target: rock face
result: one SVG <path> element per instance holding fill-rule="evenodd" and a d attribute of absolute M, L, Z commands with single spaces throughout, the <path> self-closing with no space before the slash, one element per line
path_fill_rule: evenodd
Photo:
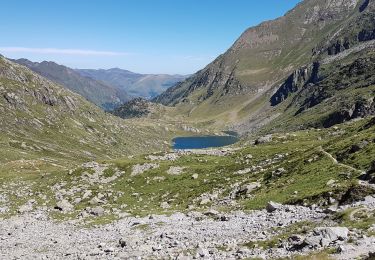
<path fill-rule="evenodd" d="M 375 98 L 370 98 L 366 100 L 362 100 L 358 101 L 348 108 L 342 108 L 341 110 L 331 113 L 328 118 L 324 121 L 323 126 L 328 127 L 351 120 L 356 118 L 365 117 L 371 115 L 375 115 Z"/>
<path fill-rule="evenodd" d="M 319 63 L 317 62 L 312 64 L 298 69 L 291 74 L 286 80 L 278 89 L 274 95 L 272 96 L 270 101 L 272 106 L 276 106 L 283 101 L 289 96 L 302 88 L 307 84 L 311 83 L 315 83 L 318 79 Z"/>
<path fill-rule="evenodd" d="M 375 80 L 374 74 L 375 68 L 375 54 L 365 51 L 364 56 L 350 61 L 345 64 L 341 64 L 341 61 L 334 61 L 336 68 L 327 68 L 333 64 L 320 66 L 316 65 L 314 69 L 310 69 L 302 68 L 296 71 L 285 81 L 271 98 L 271 104 L 276 105 L 283 103 L 288 96 L 294 96 L 289 100 L 286 111 L 292 113 L 297 117 L 302 117 L 306 114 L 313 113 L 318 118 L 315 122 L 310 120 L 309 126 L 318 126 L 329 127 L 357 118 L 363 118 L 367 116 L 375 115 L 375 100 L 371 91 L 371 86 Z M 360 89 L 355 97 L 347 94 L 356 89 Z M 320 117 L 315 114 L 323 113 L 327 116 Z M 344 82 L 341 77 L 346 77 Z M 333 102 L 326 102 L 331 99 Z"/>
<path fill-rule="evenodd" d="M 14 92 L 8 91 L 5 86 L 0 88 L 1 94 L 6 103 L 14 109 L 27 110 L 28 102 L 27 103 L 28 96 L 45 105 L 53 107 L 62 106 L 69 111 L 73 111 L 77 108 L 79 100 L 77 97 L 66 95 L 62 95 L 61 91 L 50 82 L 41 77 L 35 75 L 31 75 L 26 71 L 23 70 L 21 66 L 18 67 L 13 63 L 1 57 L 0 64 L 1 68 L 0 73 L 0 78 L 14 81 L 23 84 L 37 84 L 41 87 L 37 89 L 27 89 L 23 88 L 14 89 Z"/>

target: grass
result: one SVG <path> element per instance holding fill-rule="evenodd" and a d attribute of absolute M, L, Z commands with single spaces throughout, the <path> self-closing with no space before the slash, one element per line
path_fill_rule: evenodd
<path fill-rule="evenodd" d="M 326 249 L 319 252 L 317 252 L 307 255 L 295 255 L 289 258 L 280 258 L 277 260 L 285 260 L 289 259 L 296 260 L 331 260 L 335 258 L 331 255 L 335 253 L 335 249 Z"/>
<path fill-rule="evenodd" d="M 342 212 L 337 213 L 334 219 L 340 223 L 343 226 L 360 229 L 366 231 L 375 224 L 375 210 L 373 209 L 369 209 L 362 207 L 359 207 L 355 208 L 350 208 Z"/>
<path fill-rule="evenodd" d="M 107 223 L 116 219 L 117 215 L 112 212 L 112 207 L 133 215 L 144 216 L 151 214 L 170 214 L 177 211 L 184 212 L 189 211 L 192 206 L 197 210 L 204 210 L 211 205 L 223 211 L 231 211 L 233 207 L 219 205 L 218 202 L 230 194 L 236 186 L 258 181 L 262 185 L 248 196 L 240 196 L 236 198 L 238 207 L 247 210 L 264 208 L 268 201 L 296 204 L 322 204 L 329 196 L 340 200 L 346 192 L 357 185 L 358 171 L 351 171 L 343 165 L 334 163 L 327 155 L 321 152 L 321 147 L 335 156 L 345 150 L 354 141 L 373 137 L 372 128 L 362 130 L 368 119 L 353 123 L 340 125 L 339 127 L 323 130 L 313 129 L 287 133 L 274 134 L 272 142 L 259 145 L 246 145 L 227 156 L 200 155 L 196 154 L 183 155 L 174 161 L 153 161 L 160 166 L 135 176 L 131 175 L 133 165 L 148 163 L 147 154 L 113 160 L 100 160 L 109 166 L 103 173 L 103 178 L 112 177 L 117 170 L 126 172 L 110 184 L 93 184 L 85 188 L 92 190 L 92 197 L 102 193 L 107 201 L 102 207 L 111 212 L 101 217 L 88 217 L 92 223 Z M 18 188 L 28 183 L 33 194 L 45 194 L 49 200 L 45 201 L 36 196 L 17 198 L 8 190 L 11 199 L 9 216 L 16 213 L 18 208 L 30 198 L 37 198 L 37 206 L 45 204 L 52 209 L 56 202 L 52 188 L 57 183 L 65 183 L 64 189 L 68 191 L 80 183 L 80 178 L 89 170 L 81 166 L 68 174 L 69 170 L 42 163 L 37 167 L 44 168 L 39 172 L 32 167 L 18 166 L 20 173 L 15 173 L 2 166 L 3 170 L 0 179 L 3 187 L 16 183 Z M 75 211 L 70 214 L 55 211 L 52 216 L 58 219 L 75 218 L 87 207 L 91 207 L 89 198 L 81 201 L 75 205 Z M 372 158 L 359 156 L 344 162 L 353 167 L 360 166 L 361 171 L 370 165 Z M 199 205 L 203 194 L 215 195 L 216 199 L 205 205 Z M 171 175 L 167 173 L 168 169 L 175 166 L 184 167 L 183 173 L 179 175 Z M 255 169 L 246 174 L 235 174 L 236 172 L 248 168 Z M 284 172 L 279 177 L 273 172 L 279 168 L 284 168 Z M 72 200 L 83 195 L 82 191 L 68 199 Z M 170 208 L 161 208 L 162 202 L 168 202 Z M 336 180 L 334 188 L 326 183 L 331 180 Z M 341 135 L 333 135 L 339 131 L 346 132 Z M 199 174 L 197 179 L 192 178 L 193 174 Z M 17 166 L 11 165 L 11 169 Z"/>
<path fill-rule="evenodd" d="M 286 227 L 282 227 L 280 228 L 276 227 L 274 231 L 278 233 L 270 239 L 266 240 L 250 241 L 244 244 L 244 246 L 251 248 L 258 247 L 266 249 L 275 248 L 279 245 L 280 241 L 287 240 L 291 235 L 300 234 L 305 234 L 312 229 L 318 224 L 306 221 L 302 221 L 304 222 L 299 222 Z"/>

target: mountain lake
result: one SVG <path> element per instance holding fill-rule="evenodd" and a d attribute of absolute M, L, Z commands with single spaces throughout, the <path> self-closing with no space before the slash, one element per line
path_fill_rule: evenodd
<path fill-rule="evenodd" d="M 217 147 L 221 147 L 229 145 L 236 143 L 239 139 L 238 137 L 231 135 L 226 135 L 224 136 L 199 136 L 181 137 L 177 137 L 172 140 L 173 144 L 173 149 L 179 150 L 188 149 L 200 149 Z"/>

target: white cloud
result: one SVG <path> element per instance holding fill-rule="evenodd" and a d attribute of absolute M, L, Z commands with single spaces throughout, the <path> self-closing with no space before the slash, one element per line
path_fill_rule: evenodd
<path fill-rule="evenodd" d="M 15 53 L 26 53 L 47 54 L 59 54 L 70 55 L 91 56 L 121 56 L 130 55 L 130 53 L 119 52 L 105 51 L 90 50 L 74 49 L 69 49 L 47 48 L 37 48 L 17 47 L 0 47 L 0 52 Z"/>

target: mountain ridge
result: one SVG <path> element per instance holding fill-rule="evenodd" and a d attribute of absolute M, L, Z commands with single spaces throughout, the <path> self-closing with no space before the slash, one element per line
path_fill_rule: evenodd
<path fill-rule="evenodd" d="M 118 68 L 113 68 L 109 69 L 76 69 L 76 71 L 82 75 L 98 80 L 107 84 L 113 86 L 126 92 L 135 97 L 140 97 L 148 99 L 152 98 L 160 94 L 170 87 L 178 82 L 183 80 L 187 76 L 176 74 L 171 75 L 169 74 L 144 74 L 136 73 L 131 71 Z"/>
<path fill-rule="evenodd" d="M 24 59 L 13 60 L 13 61 L 22 65 L 26 66 L 30 69 L 39 74 L 81 95 L 93 103 L 105 110 L 112 110 L 119 105 L 131 99 L 132 97 L 122 90 L 114 88 L 114 87 L 107 84 L 88 77 L 84 77 L 71 68 L 56 63 L 52 61 L 34 62 Z"/>
<path fill-rule="evenodd" d="M 330 55 L 333 49 L 335 55 L 347 47 L 353 48 L 361 43 L 360 39 L 372 40 L 374 35 L 373 12 L 374 5 L 373 1 L 353 0 L 348 1 L 340 0 L 329 1 L 319 0 L 307 0 L 300 3 L 293 9 L 277 19 L 265 22 L 245 30 L 229 49 L 200 71 L 153 99 L 156 102 L 175 107 L 178 113 L 185 115 L 186 120 L 201 123 L 208 122 L 217 128 L 237 128 L 240 124 L 242 131 L 250 131 L 254 128 L 262 127 L 263 122 L 276 119 L 277 115 L 284 113 L 281 106 L 275 110 L 269 100 L 291 74 L 298 70 Z M 337 35 L 344 35 L 342 39 L 337 39 Z M 343 40 L 342 44 L 333 41 L 336 40 Z M 241 127 L 247 124 L 248 130 Z M 350 39 L 346 44 L 344 37 Z"/>

